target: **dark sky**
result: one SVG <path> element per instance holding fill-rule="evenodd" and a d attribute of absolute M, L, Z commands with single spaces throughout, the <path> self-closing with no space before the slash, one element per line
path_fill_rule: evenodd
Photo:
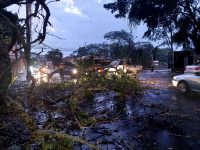
<path fill-rule="evenodd" d="M 60 0 L 60 2 L 50 3 L 49 5 L 51 12 L 51 16 L 50 21 L 54 27 L 48 27 L 49 34 L 50 33 L 65 39 L 66 40 L 61 40 L 52 36 L 47 36 L 45 43 L 54 48 L 59 48 L 67 51 L 63 51 L 66 56 L 71 52 L 67 50 L 75 50 L 80 46 L 84 46 L 85 44 L 98 43 L 107 42 L 103 38 L 104 34 L 111 31 L 118 31 L 123 29 L 129 32 L 131 31 L 128 25 L 128 21 L 124 19 L 116 19 L 113 14 L 109 11 L 103 8 L 103 4 L 110 2 L 113 0 Z M 145 30 L 145 27 L 141 25 L 133 30 L 133 34 L 136 39 L 134 41 L 141 41 L 142 36 Z M 24 15 L 24 10 L 21 8 L 21 15 Z M 11 7 L 13 11 L 18 9 Z"/>

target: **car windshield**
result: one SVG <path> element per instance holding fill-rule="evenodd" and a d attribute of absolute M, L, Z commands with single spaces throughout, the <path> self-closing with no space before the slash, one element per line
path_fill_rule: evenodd
<path fill-rule="evenodd" d="M 109 66 L 110 67 L 117 67 L 117 66 L 119 63 L 119 61 L 114 61 L 110 63 Z"/>

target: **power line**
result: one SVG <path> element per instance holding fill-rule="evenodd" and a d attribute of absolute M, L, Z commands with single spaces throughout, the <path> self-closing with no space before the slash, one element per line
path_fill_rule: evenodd
<path fill-rule="evenodd" d="M 41 47 L 35 47 L 31 49 L 35 50 L 33 49 L 40 50 L 42 49 L 47 50 L 51 50 L 51 48 Z M 74 50 L 66 48 L 56 48 L 59 49 L 61 51 L 72 51 L 72 52 L 76 50 Z"/>

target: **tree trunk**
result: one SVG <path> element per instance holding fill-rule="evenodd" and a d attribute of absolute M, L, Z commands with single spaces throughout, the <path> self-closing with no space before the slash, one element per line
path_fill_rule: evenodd
<path fill-rule="evenodd" d="M 10 25 L 6 19 L 8 18 L 10 22 L 12 22 L 15 24 L 17 21 L 17 17 L 11 13 L 6 11 L 1 11 L 0 14 L 0 101 L 1 103 L 3 99 L 4 101 L 4 96 L 6 96 L 6 94 L 8 87 L 11 82 L 12 78 L 12 68 L 11 61 L 9 56 L 9 52 L 10 52 L 13 46 L 16 42 L 16 35 L 14 30 Z"/>
<path fill-rule="evenodd" d="M 0 99 L 1 101 L 6 94 L 7 90 L 7 89 L 9 85 L 11 82 L 12 76 L 11 69 L 12 67 L 11 68 L 11 63 L 8 52 L 7 54 L 3 53 L 5 54 L 0 54 Z"/>

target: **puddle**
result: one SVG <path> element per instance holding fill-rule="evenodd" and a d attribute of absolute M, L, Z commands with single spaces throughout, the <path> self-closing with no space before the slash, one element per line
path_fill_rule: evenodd
<path fill-rule="evenodd" d="M 64 115 L 62 113 L 58 112 L 52 112 L 51 115 L 53 119 L 64 118 Z"/>
<path fill-rule="evenodd" d="M 168 147 L 169 149 L 170 147 L 170 134 L 167 130 L 163 130 L 159 132 L 158 132 L 156 137 L 158 144 L 162 146 L 161 148 L 164 149 Z"/>
<path fill-rule="evenodd" d="M 54 105 L 54 107 L 58 107 L 59 108 L 63 107 L 66 103 L 65 101 L 60 101 Z"/>
<path fill-rule="evenodd" d="M 116 99 L 115 99 L 117 94 L 114 92 L 107 92 L 109 93 L 105 92 L 107 93 L 97 93 L 94 98 L 94 108 L 95 108 L 97 112 L 101 112 L 107 110 L 114 110 L 114 106 L 116 103 Z"/>
<path fill-rule="evenodd" d="M 48 120 L 49 116 L 47 112 L 43 111 L 38 111 L 40 112 L 35 112 L 35 117 L 37 125 L 39 128 L 42 128 Z"/>

